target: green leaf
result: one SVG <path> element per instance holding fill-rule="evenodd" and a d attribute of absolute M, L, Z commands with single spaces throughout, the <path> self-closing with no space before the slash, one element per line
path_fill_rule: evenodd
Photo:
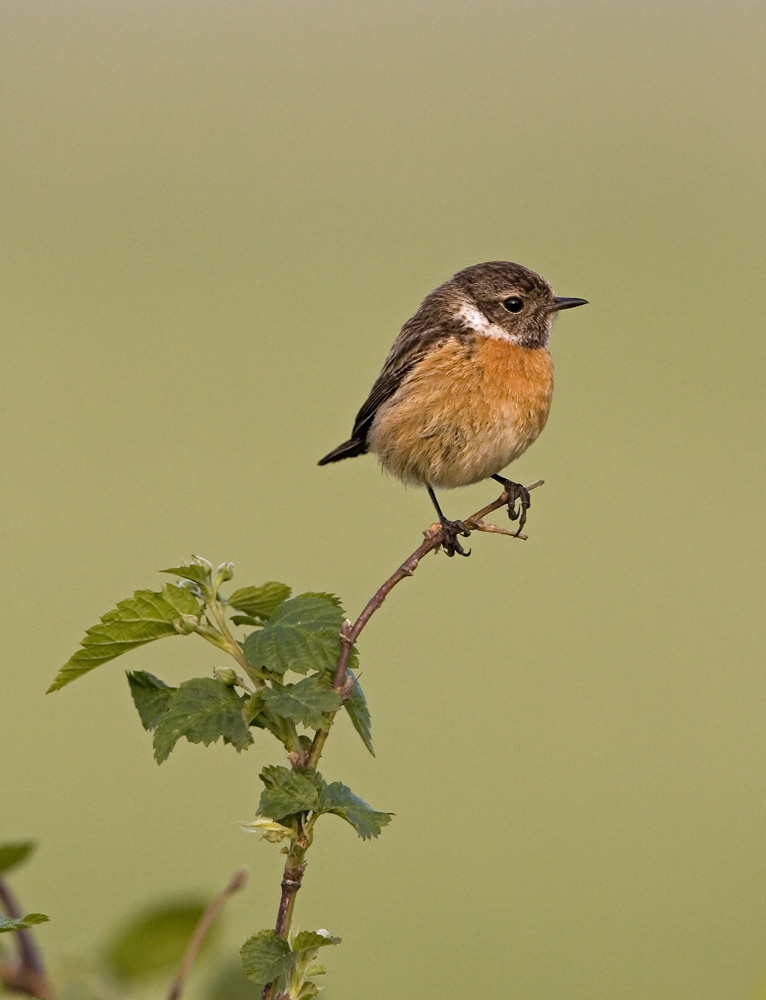
<path fill-rule="evenodd" d="M 126 923 L 118 930 L 106 949 L 105 960 L 110 973 L 121 980 L 136 980 L 164 970 L 174 969 L 180 962 L 190 938 L 207 907 L 202 901 L 193 901 L 159 905 L 143 912 Z M 203 948 L 211 942 L 206 936 Z"/>
<path fill-rule="evenodd" d="M 160 570 L 160 572 L 177 576 L 178 577 L 192 581 L 203 586 L 209 583 L 211 578 L 211 570 L 206 566 L 198 564 L 183 565 Z"/>
<path fill-rule="evenodd" d="M 279 822 L 287 817 L 301 812 L 316 811 L 319 803 L 320 794 L 325 784 L 319 772 L 294 769 L 270 764 L 261 771 L 260 777 L 265 786 L 257 810 L 258 814 Z"/>
<path fill-rule="evenodd" d="M 319 948 L 331 945 L 336 945 L 341 943 L 341 938 L 312 931 L 302 931 L 297 934 L 292 942 L 292 950 L 295 952 L 302 952 L 315 951 Z"/>
<path fill-rule="evenodd" d="M 202 612 L 199 603 L 188 590 L 169 584 L 160 592 L 144 590 L 135 592 L 133 597 L 123 601 L 101 618 L 101 623 L 87 630 L 82 646 L 60 670 L 47 692 L 49 693 L 59 689 L 100 665 L 130 650 L 149 642 L 163 637 L 178 634 L 172 623 L 184 614 L 197 616 Z"/>
<path fill-rule="evenodd" d="M 291 588 L 283 583 L 275 582 L 268 582 L 258 587 L 250 586 L 241 588 L 235 591 L 228 599 L 228 604 L 249 616 L 265 620 L 269 619 L 280 605 L 291 596 Z"/>
<path fill-rule="evenodd" d="M 247 977 L 261 987 L 277 979 L 281 979 L 287 975 L 293 962 L 293 957 L 289 944 L 272 930 L 263 930 L 246 941 L 240 952 L 245 973 Z"/>
<path fill-rule="evenodd" d="M 326 713 L 337 711 L 342 705 L 340 696 L 332 687 L 326 674 L 314 674 L 294 684 L 280 685 L 275 682 L 273 686 L 265 688 L 262 693 L 264 705 L 274 713 L 310 728 L 318 729 L 326 725 L 328 721 Z"/>
<path fill-rule="evenodd" d="M 348 787 L 340 782 L 334 782 L 325 786 L 320 795 L 319 811 L 325 813 L 332 813 L 341 817 L 351 824 L 362 839 L 368 839 L 378 837 L 383 827 L 389 824 L 393 814 L 374 810 L 369 805 L 352 793 Z"/>
<path fill-rule="evenodd" d="M 306 592 L 296 596 L 303 598 L 306 597 L 319 598 L 328 601 L 338 608 L 342 610 L 343 606 L 341 600 L 337 595 L 327 592 Z"/>
<path fill-rule="evenodd" d="M 170 701 L 177 688 L 169 686 L 148 672 L 142 671 L 126 672 L 132 696 L 143 726 L 148 731 L 154 730 L 166 712 Z"/>
<path fill-rule="evenodd" d="M 312 982 L 305 981 L 298 994 L 297 1000 L 312 1000 L 319 994 L 320 990 L 318 986 Z M 309 973 L 313 975 L 317 973 Z"/>
<path fill-rule="evenodd" d="M 286 601 L 280 605 L 267 625 L 260 631 L 252 633 L 245 640 L 244 651 L 249 663 L 257 669 L 264 667 L 272 673 L 280 675 L 289 669 L 305 675 L 309 670 L 334 672 L 341 649 L 339 631 L 344 619 L 343 611 L 325 598 L 299 597 Z"/>
<path fill-rule="evenodd" d="M 34 841 L 29 840 L 25 841 L 0 843 L 0 873 L 5 873 L 23 863 L 34 850 L 36 846 Z"/>
<path fill-rule="evenodd" d="M 318 989 L 314 983 L 307 981 L 308 974 L 321 974 L 326 971 L 323 965 L 314 963 L 319 949 L 325 946 L 340 944 L 340 938 L 332 937 L 327 931 L 304 931 L 295 935 L 291 942 L 291 946 L 295 957 L 288 981 L 288 995 L 299 1000 L 308 1000 L 317 995 Z"/>
<path fill-rule="evenodd" d="M 242 711 L 246 698 L 238 693 L 231 687 L 213 678 L 195 678 L 181 684 L 172 694 L 166 711 L 159 721 L 154 736 L 155 758 L 159 764 L 166 760 L 178 740 L 183 736 L 190 742 L 208 745 L 222 738 L 240 751 L 248 747 L 253 741 L 243 717 Z"/>
<path fill-rule="evenodd" d="M 347 676 L 351 678 L 353 682 L 350 695 L 345 704 L 346 709 L 353 725 L 371 755 L 375 757 L 371 735 L 371 718 L 366 699 L 357 677 L 351 670 L 347 670 Z"/>
<path fill-rule="evenodd" d="M 264 625 L 264 621 L 247 615 L 233 615 L 230 619 L 231 623 L 235 625 L 244 625 L 254 627 L 261 627 Z"/>
<path fill-rule="evenodd" d="M 49 916 L 39 913 L 30 913 L 23 917 L 14 919 L 8 918 L 0 914 L 0 933 L 9 932 L 26 929 L 32 926 L 49 921 Z"/>

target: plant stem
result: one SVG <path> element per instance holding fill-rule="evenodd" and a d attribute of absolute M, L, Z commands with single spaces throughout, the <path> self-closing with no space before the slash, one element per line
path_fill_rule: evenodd
<path fill-rule="evenodd" d="M 306 863 L 295 864 L 292 856 L 286 864 L 281 885 L 282 893 L 275 930 L 278 937 L 287 939 L 292 923 L 292 917 L 296 895 L 301 885 Z"/>
<path fill-rule="evenodd" d="M 287 940 L 292 926 L 292 917 L 297 893 L 301 887 L 303 875 L 306 867 L 305 854 L 309 844 L 309 840 L 304 834 L 296 841 L 288 854 L 283 873 L 281 885 L 281 895 L 275 930 L 277 937 Z M 274 1000 L 279 981 L 275 980 L 263 987 L 261 1000 Z"/>
<path fill-rule="evenodd" d="M 226 650 L 237 662 L 253 683 L 257 691 L 264 686 L 264 681 L 255 674 L 247 660 L 242 649 L 230 631 L 223 609 L 215 596 L 211 597 L 206 596 L 207 604 L 226 643 Z"/>

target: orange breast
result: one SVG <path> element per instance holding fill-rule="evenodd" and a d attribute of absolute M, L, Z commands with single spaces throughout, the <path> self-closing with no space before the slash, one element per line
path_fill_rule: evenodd
<path fill-rule="evenodd" d="M 386 469 L 407 483 L 428 483 L 435 487 L 453 487 L 476 482 L 495 474 L 524 452 L 543 430 L 550 408 L 553 386 L 552 360 L 546 348 L 530 349 L 497 338 L 483 337 L 467 344 L 452 338 L 428 355 L 413 370 L 393 396 L 380 408 L 370 430 L 369 445 Z"/>

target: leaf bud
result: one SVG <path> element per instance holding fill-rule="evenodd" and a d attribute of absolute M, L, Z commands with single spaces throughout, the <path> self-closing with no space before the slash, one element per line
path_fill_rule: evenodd
<path fill-rule="evenodd" d="M 234 565 L 231 561 L 220 564 L 216 570 L 216 573 L 214 581 L 214 586 L 216 590 L 225 582 L 231 580 L 234 575 Z"/>
<path fill-rule="evenodd" d="M 189 614 L 185 614 L 173 621 L 173 626 L 178 633 L 184 635 L 192 634 L 196 631 L 199 624 L 199 617 Z"/>
<path fill-rule="evenodd" d="M 178 579 L 175 585 L 181 588 L 186 589 L 200 599 L 204 596 L 201 588 L 196 581 L 185 579 Z"/>
<path fill-rule="evenodd" d="M 230 687 L 235 685 L 239 679 L 235 669 L 228 667 L 216 667 L 213 672 L 215 677 L 220 681 Z"/>
<path fill-rule="evenodd" d="M 277 843 L 283 839 L 287 838 L 294 839 L 297 833 L 292 829 L 276 822 L 266 817 L 257 817 L 252 822 L 245 824 L 241 824 L 242 828 L 249 832 L 261 832 L 264 839 L 272 843 Z"/>

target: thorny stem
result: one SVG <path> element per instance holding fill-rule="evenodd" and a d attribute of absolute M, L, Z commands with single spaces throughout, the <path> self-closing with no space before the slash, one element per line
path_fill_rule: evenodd
<path fill-rule="evenodd" d="M 52 986 L 47 977 L 40 952 L 30 929 L 15 931 L 18 945 L 19 961 L 17 965 L 5 964 L 0 965 L 0 983 L 14 991 L 45 1000 L 53 1000 L 54 995 Z M 20 919 L 24 913 L 6 881 L 0 877 L 0 903 L 10 919 Z"/>
<path fill-rule="evenodd" d="M 442 528 L 435 523 L 424 533 L 425 539 L 379 588 L 368 602 L 355 622 L 345 621 L 340 632 L 341 650 L 333 680 L 333 687 L 345 701 L 349 695 L 347 684 L 347 667 L 352 648 L 373 614 L 379 609 L 390 592 L 399 582 L 412 575 L 423 558 L 430 552 L 438 549 L 443 540 Z M 303 859 L 309 843 L 300 848 L 297 841 L 289 853 L 285 866 L 280 903 L 275 931 L 279 937 L 287 939 L 290 929 L 295 898 L 300 887 L 306 864 Z M 508 504 L 510 497 L 505 491 L 495 500 L 464 520 L 464 524 L 471 530 L 502 534 L 525 540 L 527 536 L 483 522 L 487 515 Z M 329 714 L 329 725 L 316 731 L 310 751 L 302 763 L 306 768 L 316 768 L 337 711 Z M 277 984 L 276 980 L 263 987 L 261 1000 L 281 1000 L 276 997 Z M 538 480 L 527 488 L 531 491 L 544 484 Z"/>
<path fill-rule="evenodd" d="M 232 895 L 244 886 L 247 876 L 246 870 L 242 869 L 235 873 L 226 889 L 210 903 L 200 919 L 188 943 L 178 972 L 171 986 L 168 996 L 168 1000 L 180 1000 L 189 972 L 206 935 L 220 910 Z"/>

